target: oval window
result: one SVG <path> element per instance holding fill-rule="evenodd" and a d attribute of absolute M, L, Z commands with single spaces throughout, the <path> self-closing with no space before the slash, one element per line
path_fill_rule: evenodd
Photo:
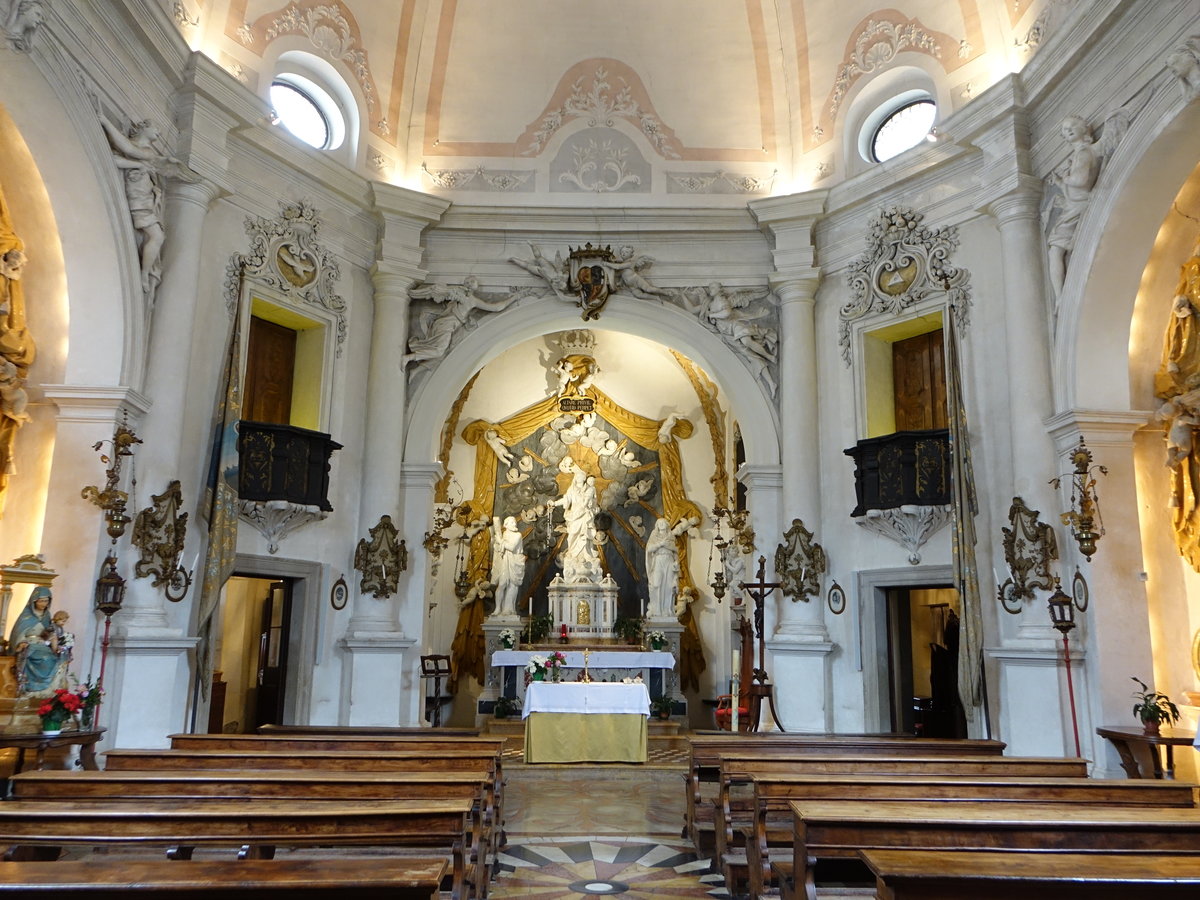
<path fill-rule="evenodd" d="M 278 80 L 272 83 L 270 90 L 270 101 L 280 124 L 298 139 L 317 149 L 330 149 L 332 133 L 329 120 L 318 102 L 309 94 L 292 83 Z"/>
<path fill-rule="evenodd" d="M 870 148 L 872 159 L 877 162 L 886 161 L 917 145 L 928 136 L 936 118 L 937 106 L 931 99 L 924 98 L 903 105 L 886 115 L 876 128 L 871 139 Z"/>

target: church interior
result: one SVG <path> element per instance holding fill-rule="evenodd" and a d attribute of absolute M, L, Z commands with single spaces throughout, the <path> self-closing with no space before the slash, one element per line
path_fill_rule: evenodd
<path fill-rule="evenodd" d="M 253 736 L 260 728 L 412 739 L 507 740 L 510 844 L 573 797 L 568 781 L 601 759 L 632 796 L 665 798 L 628 813 L 640 851 L 602 817 L 559 832 L 594 843 L 512 850 L 496 870 L 542 872 L 544 886 L 492 883 L 496 897 L 617 893 L 694 896 L 803 891 L 803 871 L 781 876 L 753 850 L 702 840 L 699 791 L 685 803 L 676 780 L 713 740 L 850 742 L 904 740 L 1082 765 L 1088 780 L 1200 781 L 1193 744 L 1200 708 L 1200 14 L 1193 0 L 854 0 L 613 0 L 603 5 L 520 0 L 0 0 L 0 681 L 0 745 L 12 753 L 72 747 L 62 766 L 114 768 L 122 753 L 179 750 L 175 735 Z M 452 894 L 488 893 L 468 855 Z M 501 854 L 504 819 L 474 852 Z"/>

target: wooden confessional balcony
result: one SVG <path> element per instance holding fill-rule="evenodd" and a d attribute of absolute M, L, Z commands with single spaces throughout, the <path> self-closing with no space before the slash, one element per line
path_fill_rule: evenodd
<path fill-rule="evenodd" d="M 244 501 L 285 501 L 298 506 L 317 507 L 326 512 L 333 511 L 328 498 L 331 453 L 342 448 L 330 435 L 288 425 L 241 421 L 239 427 L 239 498 Z"/>
<path fill-rule="evenodd" d="M 948 429 L 921 431 L 905 431 L 859 441 L 856 446 L 843 452 L 855 461 L 855 488 L 857 504 L 851 515 L 858 518 L 869 510 L 885 510 L 908 506 L 928 507 L 948 505 L 951 501 L 951 464 Z"/>

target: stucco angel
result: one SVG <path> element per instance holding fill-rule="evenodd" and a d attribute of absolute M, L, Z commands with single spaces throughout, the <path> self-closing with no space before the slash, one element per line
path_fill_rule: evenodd
<path fill-rule="evenodd" d="M 443 356 L 449 348 L 456 332 L 465 327 L 473 310 L 500 312 L 525 295 L 524 291 L 511 291 L 507 293 L 480 293 L 478 280 L 474 275 L 465 277 L 463 285 L 420 284 L 408 289 L 409 296 L 414 299 L 429 300 L 441 306 L 424 312 L 418 321 L 408 342 L 408 352 L 402 359 L 402 367 Z"/>
<path fill-rule="evenodd" d="M 632 246 L 624 245 L 615 252 L 615 260 L 609 264 L 617 272 L 618 290 L 640 298 L 669 297 L 673 294 L 670 290 L 656 287 L 642 275 L 641 270 L 654 262 L 654 258 L 647 255 L 637 254 Z"/>
<path fill-rule="evenodd" d="M 1078 226 L 1089 203 L 1105 159 L 1110 156 L 1129 125 L 1128 117 L 1122 110 L 1106 118 L 1101 138 L 1097 140 L 1087 122 L 1078 115 L 1066 116 L 1061 125 L 1061 134 L 1071 147 L 1069 155 L 1047 178 L 1048 183 L 1058 189 L 1056 193 L 1050 193 L 1043 214 L 1047 221 L 1057 212 L 1047 232 L 1048 273 L 1056 295 L 1062 293 L 1069 256 L 1074 247 Z"/>
<path fill-rule="evenodd" d="M 775 330 L 755 321 L 769 314 L 769 308 L 765 304 L 750 308 L 768 296 L 769 288 L 756 288 L 729 290 L 716 281 L 705 286 L 702 292 L 693 291 L 691 296 L 682 295 L 685 307 L 699 318 L 702 323 L 718 333 L 725 341 L 736 349 L 747 351 L 743 356 L 774 395 L 777 386 L 771 370 L 777 359 L 778 335 Z"/>
<path fill-rule="evenodd" d="M 566 267 L 560 251 L 556 251 L 553 260 L 547 258 L 538 246 L 530 242 L 529 245 L 533 258 L 528 260 L 517 257 L 510 257 L 509 261 L 519 266 L 547 283 L 559 297 L 576 303 L 577 298 L 567 293 L 567 278 Z"/>

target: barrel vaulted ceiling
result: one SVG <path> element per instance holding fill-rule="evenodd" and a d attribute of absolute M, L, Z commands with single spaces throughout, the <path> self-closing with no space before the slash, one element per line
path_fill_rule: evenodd
<path fill-rule="evenodd" d="M 349 85 L 364 116 L 356 166 L 369 176 L 424 190 L 546 195 L 607 192 L 741 197 L 827 186 L 848 173 L 844 139 L 848 110 L 867 85 L 899 70 L 923 71 L 937 87 L 942 117 L 958 109 L 1006 74 L 1020 69 L 1073 0 L 907 0 L 890 6 L 863 0 L 349 0 L 179 0 L 172 5 L 182 37 L 257 93 L 264 94 L 283 53 L 300 51 L 327 60 Z"/>

